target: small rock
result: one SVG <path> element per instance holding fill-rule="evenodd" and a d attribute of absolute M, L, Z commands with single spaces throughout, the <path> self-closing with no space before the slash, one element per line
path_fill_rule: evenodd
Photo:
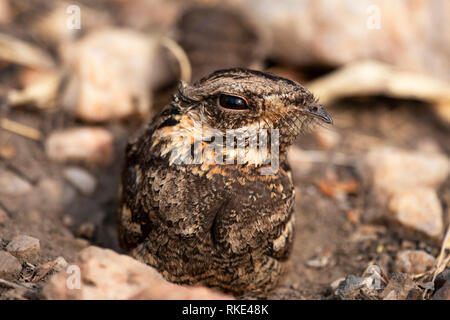
<path fill-rule="evenodd" d="M 52 160 L 60 162 L 82 162 L 90 164 L 97 164 L 102 165 L 110 163 L 113 153 L 113 137 L 111 133 L 103 128 L 91 127 L 81 127 L 71 129 L 53 132 L 48 138 L 46 142 L 46 152 L 49 158 Z"/>
<path fill-rule="evenodd" d="M 363 275 L 363 277 L 358 277 L 354 275 L 349 275 L 342 281 L 338 284 L 337 288 L 334 293 L 337 296 L 342 299 L 351 299 L 353 300 L 358 299 L 365 299 L 369 298 L 374 299 L 378 299 L 381 291 L 385 286 L 386 280 L 386 276 L 383 271 L 379 266 L 375 265 L 370 265 L 366 270 Z"/>
<path fill-rule="evenodd" d="M 340 282 L 335 292 L 336 295 L 343 299 L 347 299 L 351 297 L 356 294 L 356 296 L 359 292 L 359 289 L 363 287 L 364 286 L 363 282 L 363 278 L 355 276 L 356 275 L 348 275 L 344 280 Z"/>
<path fill-rule="evenodd" d="M 398 253 L 396 259 L 394 267 L 394 271 L 398 272 L 407 273 L 411 275 L 421 274 L 425 272 L 430 269 L 433 265 L 435 260 L 434 257 L 424 251 L 420 250 L 405 250 Z"/>
<path fill-rule="evenodd" d="M 446 281 L 444 285 L 439 289 L 436 291 L 432 298 L 432 300 L 450 300 L 450 281 Z"/>
<path fill-rule="evenodd" d="M 118 299 L 197 299 L 233 299 L 231 297 L 208 288 L 180 286 L 167 281 L 154 269 L 128 256 L 119 254 L 111 250 L 91 246 L 78 253 L 76 264 L 81 272 L 80 286 L 79 290 L 70 289 L 67 285 L 69 279 L 74 273 L 61 272 L 53 276 L 43 290 L 44 296 L 48 299 L 73 299 L 78 300 L 95 299 L 109 300 Z"/>
<path fill-rule="evenodd" d="M 324 257 L 320 257 L 308 260 L 306 263 L 307 266 L 313 268 L 322 268 L 328 265 L 330 261 L 331 260 L 327 257 L 323 256 Z"/>
<path fill-rule="evenodd" d="M 16 257 L 22 262 L 28 262 L 34 264 L 38 262 L 39 258 L 40 247 L 40 243 L 38 239 L 28 236 L 24 235 L 20 235 L 13 238 L 6 248 L 7 251 Z"/>
<path fill-rule="evenodd" d="M 123 118 L 136 113 L 145 114 L 149 112 L 151 101 L 150 93 L 152 88 L 151 80 L 154 69 L 153 64 L 157 55 L 158 42 L 144 34 L 128 29 L 104 29 L 89 33 L 78 42 L 62 44 L 61 51 L 64 63 L 70 70 L 72 76 L 68 83 L 67 89 L 64 95 L 64 104 L 67 109 L 72 110 L 80 118 L 86 121 L 97 122 Z"/>
<path fill-rule="evenodd" d="M 9 253 L 5 251 L 0 251 L 0 278 L 3 278 L 7 280 L 12 280 L 18 276 L 22 269 L 22 266 L 18 259 Z"/>
<path fill-rule="evenodd" d="M 412 6 L 410 1 L 391 2 L 366 0 L 358 1 L 336 1 L 331 10 L 329 0 L 317 0 L 313 1 L 303 0 L 286 0 L 272 1 L 251 0 L 247 1 L 232 1 L 253 21 L 259 24 L 259 28 L 263 30 L 269 55 L 286 64 L 299 66 L 312 65 L 343 65 L 365 58 L 375 59 L 386 62 L 404 70 L 412 70 L 450 80 L 449 39 L 450 25 L 436 21 L 450 21 L 450 7 L 448 1 L 437 1 L 431 6 L 429 1 L 414 1 Z M 364 82 L 372 83 L 377 77 L 370 73 Z M 408 20 L 408 29 L 401 29 L 404 22 Z M 397 88 L 405 85 L 403 81 L 395 84 Z M 354 28 L 358 23 L 361 27 L 357 32 Z M 301 50 L 305 47 L 309 48 L 306 53 Z M 305 29 L 305 21 L 309 27 Z M 427 37 L 431 33 L 434 37 Z M 350 91 L 352 87 L 345 89 Z"/>
<path fill-rule="evenodd" d="M 389 218 L 409 229 L 420 232 L 431 238 L 439 239 L 443 232 L 442 209 L 441 204 L 437 196 L 436 191 L 430 188 L 417 188 L 413 190 L 408 190 L 394 194 L 390 200 L 388 206 L 390 213 Z"/>
<path fill-rule="evenodd" d="M 32 190 L 32 186 L 29 182 L 10 171 L 0 168 L 0 193 L 9 196 L 22 196 L 28 193 Z"/>
<path fill-rule="evenodd" d="M 92 239 L 95 233 L 95 225 L 91 222 L 85 222 L 78 227 L 77 231 L 77 235 L 88 239 Z"/>
<path fill-rule="evenodd" d="M 64 175 L 67 180 L 78 190 L 85 195 L 92 195 L 96 189 L 97 183 L 95 177 L 85 170 L 81 168 L 77 167 L 69 167 L 64 170 Z"/>
<path fill-rule="evenodd" d="M 413 152 L 387 147 L 376 147 L 367 154 L 365 162 L 366 164 L 364 176 L 377 192 L 381 192 L 389 196 L 407 189 L 413 189 L 419 187 L 430 187 L 434 188 L 440 185 L 447 177 L 450 171 L 450 164 L 449 160 L 445 155 L 438 153 Z"/>

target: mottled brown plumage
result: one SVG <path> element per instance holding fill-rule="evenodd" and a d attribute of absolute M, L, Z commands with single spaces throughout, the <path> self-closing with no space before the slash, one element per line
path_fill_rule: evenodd
<path fill-rule="evenodd" d="M 183 284 L 202 284 L 238 295 L 263 295 L 276 286 L 291 251 L 294 227 L 294 188 L 286 158 L 286 149 L 301 132 L 317 121 L 331 122 L 331 118 L 307 90 L 295 82 L 262 72 L 243 69 L 220 70 L 192 85 L 182 83 L 171 104 L 166 108 L 128 144 L 122 179 L 121 204 L 118 215 L 120 242 L 136 258 L 158 269 L 168 280 Z M 210 136 L 226 133 L 230 129 L 236 129 L 240 132 L 248 132 L 252 129 L 266 129 L 270 132 L 279 129 L 279 169 L 268 175 L 260 174 L 271 165 L 263 162 L 273 156 L 269 145 L 267 156 L 260 158 L 250 152 L 244 163 L 217 164 L 206 157 L 208 148 L 215 142 L 222 146 L 222 141 Z M 194 154 L 196 150 L 205 151 L 200 163 L 189 164 L 176 162 Z M 225 159 L 236 160 L 235 154 L 223 151 Z M 200 144 L 193 144 L 201 135 L 198 129 L 201 123 L 203 138 Z M 249 148 L 249 139 L 240 146 L 247 152 Z M 209 151 L 210 155 L 217 156 L 219 151 Z"/>

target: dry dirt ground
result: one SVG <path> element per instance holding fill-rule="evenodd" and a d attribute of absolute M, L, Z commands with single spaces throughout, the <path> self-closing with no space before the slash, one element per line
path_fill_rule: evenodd
<path fill-rule="evenodd" d="M 442 244 L 417 234 L 410 233 L 379 219 L 381 209 L 372 199 L 369 186 L 365 185 L 360 165 L 367 151 L 378 145 L 393 145 L 407 150 L 434 149 L 450 156 L 450 127 L 439 119 L 428 105 L 415 101 L 389 99 L 382 97 L 366 97 L 340 101 L 326 107 L 334 118 L 334 126 L 322 128 L 322 136 L 310 132 L 300 137 L 295 146 L 301 150 L 314 150 L 316 158 L 311 162 L 292 163 L 297 194 L 296 201 L 296 237 L 290 263 L 290 271 L 280 286 L 269 298 L 278 299 L 336 299 L 330 285 L 336 280 L 351 274 L 360 276 L 369 265 L 374 263 L 382 267 L 389 275 L 393 270 L 394 257 L 402 249 L 421 249 L 436 257 Z M 97 187 L 92 195 L 83 195 L 64 178 L 63 172 L 67 165 L 49 161 L 45 151 L 45 139 L 55 130 L 87 125 L 60 109 L 44 110 L 28 106 L 12 107 L 7 104 L 5 96 L 9 89 L 17 86 L 17 65 L 0 64 L 0 118 L 7 118 L 37 129 L 43 134 L 42 140 L 37 141 L 0 129 L 0 172 L 11 172 L 29 184 L 32 189 L 25 195 L 5 195 L 0 189 L 0 250 L 4 250 L 11 239 L 20 233 L 40 239 L 40 261 L 34 265 L 46 263 L 62 255 L 69 263 L 74 262 L 78 251 L 92 244 L 122 252 L 118 244 L 115 221 L 119 180 L 125 144 L 129 136 L 142 125 L 142 120 L 134 119 L 99 124 L 114 135 L 114 154 L 110 165 L 98 166 L 77 163 L 97 179 Z M 13 35 L 46 49 L 56 56 L 56 47 L 48 47 L 33 37 L 32 19 L 43 16 L 52 2 L 47 0 L 12 1 L 19 9 L 15 22 L 1 28 L 2 32 Z M 0 285 L 0 299 L 22 298 L 31 299 L 42 299 L 41 289 L 49 277 L 31 281 L 34 266 L 24 263 L 21 273 L 8 281 L 29 283 L 28 290 L 17 290 L 5 285 Z M 450 183 L 448 179 L 437 192 L 443 208 L 445 227 L 450 223 Z M 92 4 L 101 12 L 110 12 L 116 25 L 124 25 L 123 12 L 103 0 Z M 282 66 L 285 75 L 293 74 L 291 78 L 310 79 L 320 75 L 313 70 L 298 70 Z M 154 109 L 160 109 L 166 104 L 174 87 L 170 87 L 155 93 Z M 324 148 L 323 137 L 328 132 L 339 140 Z M 346 191 L 337 195 L 329 191 L 336 182 Z M 20 187 L 5 182 L 0 174 L 0 185 L 14 190 Z M 262 65 L 272 64 L 272 68 L 277 69 L 276 61 L 263 61 Z"/>
<path fill-rule="evenodd" d="M 379 144 L 391 144 L 407 149 L 414 149 L 434 145 L 450 156 L 450 132 L 434 115 L 428 106 L 414 101 L 402 101 L 376 97 L 369 97 L 361 99 L 341 101 L 328 108 L 333 116 L 336 125 L 325 128 L 339 135 L 341 141 L 330 149 L 323 150 L 315 133 L 305 134 L 298 139 L 297 145 L 304 150 L 318 150 L 326 155 L 326 161 L 293 165 L 294 177 L 297 189 L 296 236 L 291 261 L 291 270 L 281 285 L 270 297 L 274 299 L 329 299 L 334 298 L 330 283 L 349 274 L 361 275 L 367 266 L 374 262 L 390 273 L 396 252 L 403 249 L 422 249 L 436 257 L 439 252 L 440 244 L 417 235 L 408 233 L 376 219 L 377 204 L 372 203 L 367 188 L 363 183 L 358 161 L 370 147 Z M 84 166 L 97 178 L 98 184 L 95 194 L 88 196 L 81 195 L 62 178 L 63 165 L 50 162 L 46 158 L 44 144 L 1 130 L 0 135 L 1 147 L 12 146 L 15 150 L 15 157 L 1 160 L 0 167 L 13 172 L 32 184 L 33 190 L 28 197 L 0 197 L 0 208 L 8 215 L 0 225 L 0 251 L 16 234 L 25 234 L 39 239 L 41 244 L 40 262 L 45 263 L 61 255 L 70 263 L 80 249 L 92 244 L 120 251 L 117 240 L 115 222 L 119 176 L 126 138 L 141 125 L 137 119 L 105 125 L 115 135 L 115 150 L 114 159 L 110 165 L 103 167 Z M 76 126 L 78 122 L 60 111 L 44 112 L 26 108 L 12 109 L 3 103 L 0 109 L 0 116 L 4 116 L 39 129 L 46 135 L 58 128 Z M 44 278 L 31 292 L 11 293 L 8 288 L 0 286 L 0 298 L 40 298 L 40 288 L 45 282 Z M 331 197 L 325 188 L 330 181 L 348 183 L 353 186 L 344 198 Z M 441 187 L 439 195 L 444 202 L 444 212 L 448 212 L 450 196 L 450 187 L 448 182 Z M 16 280 L 26 279 L 28 270 L 26 266 Z M 345 155 L 344 161 L 329 161 L 337 155 Z M 161 106 L 169 98 L 163 93 L 158 101 Z M 448 223 L 448 213 L 444 222 Z"/>

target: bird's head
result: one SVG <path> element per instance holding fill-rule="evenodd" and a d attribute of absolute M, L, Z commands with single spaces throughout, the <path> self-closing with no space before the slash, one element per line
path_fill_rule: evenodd
<path fill-rule="evenodd" d="M 280 147 L 286 147 L 292 143 L 299 134 L 304 132 L 318 122 L 332 123 L 332 118 L 323 107 L 308 90 L 301 85 L 291 80 L 263 72 L 238 68 L 233 69 L 219 70 L 191 85 L 184 83 L 180 84 L 177 97 L 179 99 L 182 110 L 202 121 L 203 125 L 225 132 L 230 129 L 278 129 L 280 134 Z"/>

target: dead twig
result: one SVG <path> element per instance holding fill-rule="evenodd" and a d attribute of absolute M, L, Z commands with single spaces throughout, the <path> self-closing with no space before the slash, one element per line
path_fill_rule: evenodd
<path fill-rule="evenodd" d="M 180 73 L 180 79 L 186 82 L 188 82 L 191 80 L 192 70 L 190 62 L 188 57 L 186 53 L 182 47 L 170 38 L 163 36 L 160 39 L 160 44 L 168 49 L 174 56 L 179 63 Z"/>
<path fill-rule="evenodd" d="M 0 127 L 3 129 L 11 132 L 25 137 L 33 140 L 40 141 L 42 138 L 42 133 L 38 130 L 28 126 L 11 120 L 6 118 L 1 118 L 0 121 Z"/>

